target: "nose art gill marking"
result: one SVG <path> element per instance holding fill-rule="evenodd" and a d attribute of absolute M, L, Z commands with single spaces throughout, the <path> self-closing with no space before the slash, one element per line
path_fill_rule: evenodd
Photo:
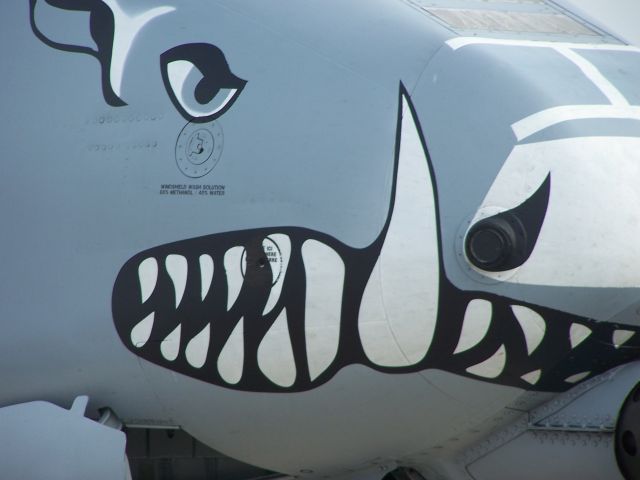
<path fill-rule="evenodd" d="M 488 332 L 491 323 L 492 313 L 492 304 L 486 300 L 474 299 L 467 306 L 462 330 L 458 344 L 453 354 L 464 352 L 479 344 Z"/>
<path fill-rule="evenodd" d="M 546 323 L 543 317 L 533 310 L 523 306 L 513 305 L 511 307 L 512 311 L 524 334 L 528 353 L 530 355 L 536 350 L 543 340 L 546 330 Z"/>
<path fill-rule="evenodd" d="M 296 379 L 296 366 L 288 326 L 286 309 L 283 309 L 278 317 L 263 339 L 258 348 L 258 363 L 261 370 L 273 383 L 282 387 L 289 387 L 293 385 Z"/>
<path fill-rule="evenodd" d="M 155 258 L 147 258 L 139 264 L 138 272 L 141 294 L 141 302 L 144 303 L 150 298 L 156 286 L 158 275 L 158 265 Z"/>
<path fill-rule="evenodd" d="M 305 308 L 306 315 L 305 320 L 306 345 L 310 373 L 312 380 L 321 375 L 334 359 L 338 351 L 340 331 L 340 322 L 345 271 L 344 263 L 340 256 L 331 248 L 315 240 L 307 240 L 302 247 L 302 255 L 306 272 L 307 290 Z"/>
<path fill-rule="evenodd" d="M 207 254 L 204 254 L 199 257 L 199 261 L 201 277 L 201 300 L 204 301 L 209 291 L 213 279 L 214 271 L 214 264 L 213 260 L 211 256 Z"/>
<path fill-rule="evenodd" d="M 209 322 L 202 330 L 189 341 L 185 350 L 185 355 L 188 363 L 193 367 L 199 369 L 203 367 L 206 361 L 210 343 L 210 337 L 211 325 Z"/>
<path fill-rule="evenodd" d="M 177 309 L 182 301 L 186 286 L 188 266 L 186 258 L 181 255 L 168 255 L 165 262 L 166 269 L 173 283 L 175 292 L 175 305 Z"/>
<path fill-rule="evenodd" d="M 218 358 L 217 366 L 220 376 L 229 384 L 237 384 L 241 379 L 243 373 L 244 363 L 244 318 L 241 318 L 229 337 Z"/>

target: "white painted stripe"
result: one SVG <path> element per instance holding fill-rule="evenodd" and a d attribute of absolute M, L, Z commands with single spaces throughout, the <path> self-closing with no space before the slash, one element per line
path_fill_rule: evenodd
<path fill-rule="evenodd" d="M 258 363 L 261 370 L 269 379 L 277 385 L 284 387 L 289 387 L 294 384 L 296 377 L 296 368 L 292 345 L 288 326 L 286 308 L 280 314 L 263 339 L 258 348 Z"/>
<path fill-rule="evenodd" d="M 518 141 L 521 141 L 545 129 L 566 121 L 590 119 L 619 119 L 640 120 L 640 107 L 634 106 L 600 105 L 570 105 L 550 108 L 531 115 L 513 124 L 512 129 Z"/>
<path fill-rule="evenodd" d="M 613 343 L 615 348 L 619 348 L 629 341 L 635 334 L 635 331 L 621 330 L 616 330 L 613 334 Z"/>
<path fill-rule="evenodd" d="M 629 106 L 629 102 L 615 86 L 601 73 L 599 69 L 585 58 L 569 48 L 556 48 L 555 50 L 575 64 L 583 73 L 609 100 L 613 105 L 622 106 Z"/>
<path fill-rule="evenodd" d="M 574 375 L 573 375 L 565 379 L 565 382 L 573 384 L 577 383 L 585 379 L 589 376 L 591 372 L 587 371 L 588 372 L 584 372 Z"/>
<path fill-rule="evenodd" d="M 420 140 L 416 121 L 404 97 L 403 100 L 403 113 L 394 204 L 390 222 L 379 259 L 382 300 L 388 327 L 397 346 L 387 342 L 386 346 L 372 338 L 373 331 L 367 333 L 367 323 L 373 326 L 372 319 L 364 316 L 358 322 L 365 351 L 369 359 L 378 365 L 391 366 L 414 365 L 425 357 L 433 339 L 438 312 L 440 268 L 434 192 L 425 150 Z M 402 362 L 398 364 L 387 363 L 395 357 L 395 348 L 399 348 L 402 353 Z"/>
<path fill-rule="evenodd" d="M 227 307 L 229 311 L 237 299 L 242 287 L 244 279 L 242 272 L 242 265 L 241 265 L 244 248 L 239 246 L 236 246 L 227 251 L 224 258 L 224 265 L 226 273 L 228 290 Z"/>
<path fill-rule="evenodd" d="M 530 356 L 538 347 L 544 338 L 546 331 L 546 323 L 543 317 L 536 312 L 524 306 L 512 305 L 511 308 L 517 321 L 520 325 L 524 334 L 528 353 Z"/>
<path fill-rule="evenodd" d="M 291 254 L 291 242 L 288 236 L 283 234 L 269 235 L 269 239 L 276 244 L 281 256 L 281 265 L 275 264 L 271 265 L 274 283 L 271 289 L 267 302 L 263 311 L 263 315 L 267 315 L 275 306 L 280 297 L 282 288 L 286 275 Z M 263 242 L 263 247 L 267 253 L 266 249 L 272 245 L 266 238 Z"/>
<path fill-rule="evenodd" d="M 570 328 L 570 341 L 572 349 L 574 349 L 587 339 L 592 333 L 592 330 L 585 326 L 581 324 L 573 323 Z"/>
<path fill-rule="evenodd" d="M 132 344 L 136 347 L 139 348 L 143 347 L 146 344 L 150 337 L 154 323 L 154 317 L 155 313 L 152 312 L 134 327 L 131 332 L 130 336 Z"/>
<path fill-rule="evenodd" d="M 175 306 L 178 308 L 183 297 L 186 286 L 188 266 L 186 258 L 180 255 L 168 255 L 165 261 L 165 267 L 173 283 L 175 292 Z"/>
<path fill-rule="evenodd" d="M 467 306 L 464 318 L 463 326 L 458 344 L 455 349 L 454 354 L 460 353 L 466 351 L 480 343 L 487 333 L 491 324 L 492 314 L 492 304 L 486 300 L 474 299 Z"/>
<path fill-rule="evenodd" d="M 218 370 L 222 378 L 229 384 L 235 384 L 239 382 L 242 376 L 244 364 L 244 319 L 242 317 L 229 337 L 218 358 L 217 364 Z"/>
<path fill-rule="evenodd" d="M 138 271 L 141 293 L 141 302 L 144 303 L 149 299 L 156 287 L 158 275 L 158 265 L 155 258 L 151 257 L 144 260 L 139 266 Z"/>
<path fill-rule="evenodd" d="M 606 44 L 577 43 L 555 42 L 528 40 L 500 39 L 496 38 L 471 37 L 458 37 L 445 41 L 447 45 L 454 50 L 473 45 L 485 45 L 508 46 L 524 47 L 543 48 L 563 48 L 581 50 L 598 50 L 611 51 L 640 52 L 640 48 L 626 45 Z"/>
<path fill-rule="evenodd" d="M 179 353 L 181 336 L 181 324 L 180 324 L 162 341 L 160 346 L 161 352 L 164 358 L 169 361 L 174 361 L 177 357 Z"/>
<path fill-rule="evenodd" d="M 185 355 L 188 363 L 195 368 L 202 368 L 206 361 L 210 344 L 210 333 L 211 327 L 208 323 L 202 330 L 189 341 L 185 350 Z"/>
<path fill-rule="evenodd" d="M 541 377 L 541 370 L 536 370 L 534 371 L 529 373 L 522 376 L 521 378 L 528 383 L 532 385 L 536 385 L 540 379 Z"/>
<path fill-rule="evenodd" d="M 210 255 L 204 254 L 199 257 L 199 261 L 201 277 L 201 301 L 205 299 L 209 291 L 213 279 L 214 271 L 214 263 L 212 258 Z"/>
<path fill-rule="evenodd" d="M 503 371 L 506 364 L 506 349 L 504 345 L 498 349 L 498 351 L 488 359 L 481 363 L 473 366 L 466 369 L 467 372 L 480 377 L 487 378 L 497 378 Z"/>
<path fill-rule="evenodd" d="M 315 240 L 307 240 L 302 247 L 302 254 L 306 275 L 305 328 L 305 337 L 310 374 L 312 381 L 320 375 L 328 368 L 334 359 L 338 350 L 340 334 L 340 326 L 345 267 L 342 259 L 333 249 Z"/>

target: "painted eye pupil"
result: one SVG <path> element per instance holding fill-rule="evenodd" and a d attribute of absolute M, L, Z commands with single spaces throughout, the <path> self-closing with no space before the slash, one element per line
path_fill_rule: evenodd
<path fill-rule="evenodd" d="M 479 222 L 469 234 L 467 238 L 466 247 L 467 256 L 476 267 L 487 270 L 495 268 L 502 269 L 506 261 L 512 254 L 516 238 L 515 231 L 508 222 L 490 219 L 486 222 Z"/>

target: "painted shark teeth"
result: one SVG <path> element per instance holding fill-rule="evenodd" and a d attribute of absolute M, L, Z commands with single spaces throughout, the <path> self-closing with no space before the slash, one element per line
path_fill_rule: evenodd
<path fill-rule="evenodd" d="M 465 369 L 467 372 L 480 377 L 492 379 L 500 376 L 504 369 L 506 364 L 506 349 L 503 344 L 492 356 L 483 362 Z"/>
<path fill-rule="evenodd" d="M 210 339 L 211 325 L 207 324 L 202 330 L 189 341 L 185 350 L 185 356 L 189 364 L 193 367 L 199 369 L 203 367 L 206 361 L 210 344 Z"/>
<path fill-rule="evenodd" d="M 529 308 L 522 306 L 512 305 L 511 307 L 512 311 L 524 334 L 528 353 L 530 355 L 536 350 L 543 340 L 546 332 L 546 323 L 543 317 Z"/>
<path fill-rule="evenodd" d="M 244 248 L 237 245 L 226 252 L 224 258 L 224 265 L 226 273 L 228 289 L 227 306 L 227 310 L 230 310 L 235 303 L 240 293 L 244 279 L 242 272 L 242 265 L 241 265 Z"/>
<path fill-rule="evenodd" d="M 135 326 L 132 330 L 130 336 L 132 344 L 137 348 L 142 348 L 146 344 L 150 337 L 153 328 L 154 322 L 155 313 L 152 312 Z"/>
<path fill-rule="evenodd" d="M 151 296 L 155 289 L 158 277 L 158 264 L 155 258 L 151 257 L 141 262 L 138 268 L 138 272 L 141 294 L 141 303 L 145 303 Z"/>
<path fill-rule="evenodd" d="M 162 355 L 166 360 L 171 361 L 175 361 L 178 356 L 180 350 L 181 330 L 181 323 L 161 342 L 160 348 Z"/>
<path fill-rule="evenodd" d="M 590 371 L 586 371 L 588 372 L 584 372 L 573 375 L 565 379 L 565 382 L 572 384 L 575 384 L 587 378 L 591 373 Z"/>
<path fill-rule="evenodd" d="M 407 366 L 416 364 L 425 357 L 433 340 L 438 312 L 440 277 L 438 232 L 436 217 L 435 193 L 426 153 L 420 138 L 413 111 L 409 108 L 407 100 L 403 97 L 403 112 L 394 201 L 392 205 L 391 219 L 378 262 L 379 275 L 369 279 L 361 307 L 359 326 L 361 342 L 368 358 L 378 366 Z M 398 347 L 402 355 L 388 355 L 384 351 L 394 351 Z M 382 294 L 382 304 L 372 297 Z M 389 329 L 384 329 L 379 323 L 384 319 Z M 379 286 L 370 282 L 380 282 Z"/>
<path fill-rule="evenodd" d="M 296 379 L 296 366 L 288 326 L 286 308 L 280 314 L 263 339 L 258 348 L 258 362 L 260 370 L 275 384 L 284 387 L 289 387 L 293 385 Z"/>
<path fill-rule="evenodd" d="M 165 261 L 165 267 L 173 283 L 175 292 L 175 305 L 177 309 L 182 301 L 186 286 L 188 266 L 186 258 L 181 255 L 168 255 Z"/>
<path fill-rule="evenodd" d="M 291 254 L 291 242 L 288 236 L 283 234 L 273 234 L 263 240 L 263 248 L 271 264 L 273 279 L 273 284 L 267 301 L 262 314 L 266 315 L 272 311 L 280 297 L 286 275 Z"/>
<path fill-rule="evenodd" d="M 541 370 L 536 370 L 521 376 L 521 379 L 528 383 L 532 385 L 536 385 L 540 379 L 542 374 Z"/>
<path fill-rule="evenodd" d="M 307 240 L 302 247 L 302 255 L 306 273 L 305 334 L 310 377 L 313 380 L 323 373 L 333 361 L 338 351 L 340 332 L 340 325 L 345 268 L 342 258 L 331 248 L 315 240 Z"/>
<path fill-rule="evenodd" d="M 627 343 L 635 334 L 635 332 L 627 330 L 615 330 L 612 337 L 612 340 L 615 347 L 617 349 Z"/>
<path fill-rule="evenodd" d="M 458 344 L 453 354 L 464 352 L 479 344 L 486 335 L 491 324 L 492 312 L 492 304 L 486 300 L 474 299 L 467 306 L 465 314 L 463 326 Z"/>
<path fill-rule="evenodd" d="M 229 384 L 237 384 L 241 379 L 244 367 L 244 318 L 241 318 L 231 334 L 219 355 L 217 363 L 218 372 L 225 382 Z"/>
<path fill-rule="evenodd" d="M 592 333 L 592 330 L 585 326 L 577 323 L 573 323 L 570 328 L 570 338 L 571 348 L 574 349 L 587 339 Z"/>
<path fill-rule="evenodd" d="M 214 264 L 213 260 L 211 256 L 207 254 L 204 254 L 199 257 L 199 262 L 201 277 L 201 299 L 203 302 L 209 292 L 213 278 L 214 272 Z"/>

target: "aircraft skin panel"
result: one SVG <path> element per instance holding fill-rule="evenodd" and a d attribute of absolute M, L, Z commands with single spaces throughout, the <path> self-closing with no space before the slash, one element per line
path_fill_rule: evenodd
<path fill-rule="evenodd" d="M 639 51 L 547 2 L 444 0 L 331 0 L 259 2 L 254 0 L 161 2 L 150 8 L 122 0 L 25 0 L 23 4 L 1 7 L 0 34 L 6 85 L 0 95 L 5 153 L 0 213 L 7 226 L 0 234 L 0 318 L 5 319 L 1 405 L 48 400 L 64 407 L 79 395 L 89 395 L 92 415 L 107 405 L 128 425 L 183 429 L 211 447 L 254 465 L 309 479 L 411 466 L 442 478 L 470 480 L 462 452 L 478 452 L 493 430 L 517 429 L 525 416 L 547 400 L 576 398 L 640 358 L 638 211 L 640 112 Z M 631 387 L 602 394 L 622 406 Z M 498 461 L 476 465 L 489 475 Z M 593 435 L 615 435 L 609 424 Z"/>

